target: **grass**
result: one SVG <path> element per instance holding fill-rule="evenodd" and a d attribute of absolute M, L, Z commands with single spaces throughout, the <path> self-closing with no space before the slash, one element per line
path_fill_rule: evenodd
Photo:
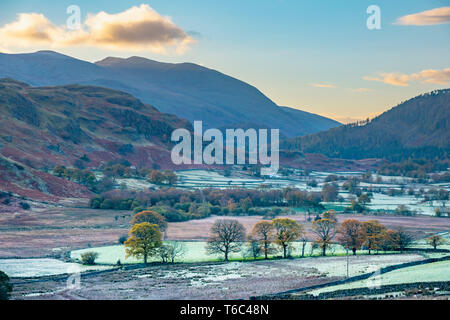
<path fill-rule="evenodd" d="M 0 259 L 0 270 L 1 270 L 11 277 L 37 277 L 57 275 L 69 273 L 90 271 L 93 270 L 101 270 L 108 269 L 108 267 L 102 266 L 84 266 L 74 263 L 68 263 L 54 259 L 44 259 Z"/>
<path fill-rule="evenodd" d="M 321 293 L 342 290 L 361 288 L 367 287 L 389 285 L 410 283 L 431 282 L 450 281 L 450 261 L 442 261 L 428 264 L 415 266 L 396 270 L 380 275 L 372 277 L 370 279 L 320 289 L 309 292 L 310 294 L 317 295 Z"/>

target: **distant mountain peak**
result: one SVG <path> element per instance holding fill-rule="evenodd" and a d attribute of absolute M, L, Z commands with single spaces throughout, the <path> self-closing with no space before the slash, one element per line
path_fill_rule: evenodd
<path fill-rule="evenodd" d="M 111 68 L 126 68 L 130 69 L 137 68 L 147 68 L 161 70 L 177 69 L 180 70 L 207 69 L 207 68 L 201 66 L 193 63 L 186 63 L 188 62 L 180 63 L 171 63 L 161 62 L 154 60 L 137 56 L 133 56 L 128 58 L 108 57 L 102 60 L 95 63 L 97 65 L 102 67 Z"/>

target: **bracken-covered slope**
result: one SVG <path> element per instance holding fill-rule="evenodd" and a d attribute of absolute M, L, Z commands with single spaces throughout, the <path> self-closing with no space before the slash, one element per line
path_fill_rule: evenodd
<path fill-rule="evenodd" d="M 214 70 L 190 63 L 169 64 L 138 57 L 132 57 L 127 59 L 107 58 L 95 64 L 80 60 L 51 51 L 42 51 L 29 54 L 0 54 L 0 76 L 20 80 L 35 86 L 82 84 L 106 87 L 126 92 L 155 107 L 162 112 L 174 114 L 189 121 L 202 120 L 205 128 L 236 128 L 242 123 L 253 123 L 260 127 L 279 129 L 284 136 L 292 137 L 324 131 L 340 125 L 337 121 L 295 109 L 278 106 L 256 88 L 244 82 Z"/>
<path fill-rule="evenodd" d="M 45 182 L 50 178 L 40 172 L 53 169 L 57 165 L 73 166 L 75 162 L 85 155 L 91 160 L 85 163 L 86 167 L 95 168 L 106 162 L 125 158 L 136 167 L 152 168 L 155 164 L 167 168 L 171 167 L 170 154 L 170 143 L 171 133 L 178 128 L 192 129 L 189 123 L 174 116 L 161 113 L 154 108 L 123 92 L 98 87 L 75 85 L 56 87 L 32 87 L 24 83 L 9 79 L 1 79 L 0 84 L 0 154 L 2 158 L 1 186 L 6 186 L 11 182 L 23 188 L 27 179 L 31 182 L 26 184 L 32 189 L 55 194 L 57 188 L 46 187 Z M 15 163 L 27 170 L 19 170 L 11 163 Z M 61 190 L 61 196 L 71 195 Z M 11 191 L 11 188 L 3 188 L 4 191 Z M 76 191 L 72 196 L 78 196 Z"/>
<path fill-rule="evenodd" d="M 445 89 L 418 96 L 397 106 L 364 125 L 347 125 L 316 134 L 285 141 L 282 146 L 283 149 L 300 151 L 306 153 L 319 153 L 333 158 L 354 159 L 381 158 L 392 160 L 401 160 L 411 158 L 448 159 L 450 154 L 450 89 Z"/>

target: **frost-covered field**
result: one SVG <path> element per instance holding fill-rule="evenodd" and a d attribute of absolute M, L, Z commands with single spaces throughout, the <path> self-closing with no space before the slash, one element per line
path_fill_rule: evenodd
<path fill-rule="evenodd" d="M 181 299 L 206 300 L 217 299 L 247 299 L 251 297 L 281 292 L 324 283 L 340 279 L 346 274 L 346 257 L 331 257 L 329 258 L 312 258 L 289 260 L 285 259 L 268 261 L 220 263 L 187 264 L 180 264 L 143 268 L 106 273 L 83 278 L 80 290 L 69 292 L 64 291 L 64 283 L 51 280 L 34 283 L 16 283 L 14 287 L 13 298 L 20 299 L 57 299 L 61 298 L 92 299 Z M 351 259 L 351 267 L 350 271 L 352 275 L 364 273 L 373 265 L 383 266 L 424 259 L 419 255 L 409 254 L 407 255 L 379 256 L 361 256 Z"/>
<path fill-rule="evenodd" d="M 95 261 L 100 264 L 105 264 L 116 265 L 119 259 L 122 264 L 131 264 L 142 263 L 142 259 L 137 259 L 130 256 L 127 260 L 125 257 L 125 248 L 121 245 L 117 245 L 113 246 L 110 246 L 73 251 L 70 256 L 74 260 L 80 259 L 81 255 L 86 252 L 95 252 L 99 254 L 99 258 Z M 177 259 L 177 262 L 202 262 L 218 260 L 218 256 L 207 255 L 206 250 L 206 242 L 182 242 L 185 248 L 185 253 L 182 258 Z M 159 261 L 159 257 L 153 257 L 149 262 L 154 262 Z M 230 258 L 238 258 L 241 256 L 237 254 L 231 254 Z"/>
<path fill-rule="evenodd" d="M 267 179 L 263 179 L 247 177 L 226 177 L 217 171 L 195 170 L 188 170 L 184 171 L 178 171 L 177 173 L 179 180 L 177 187 L 186 188 L 227 188 L 231 187 L 254 188 L 258 188 L 261 184 L 269 185 L 273 188 L 283 188 L 289 186 L 295 186 L 297 181 L 279 178 Z"/>
<path fill-rule="evenodd" d="M 109 268 L 106 266 L 95 266 L 89 267 L 80 265 L 76 263 L 68 263 L 53 259 L 0 259 L 0 269 L 10 277 L 19 277 L 23 278 L 27 277 L 37 277 L 67 274 L 95 270 L 104 270 Z"/>
<path fill-rule="evenodd" d="M 410 267 L 393 271 L 380 275 L 372 277 L 366 280 L 354 282 L 347 284 L 329 287 L 308 292 L 314 295 L 318 295 L 325 292 L 333 292 L 338 290 L 342 290 L 359 288 L 388 285 L 410 283 L 431 282 L 450 281 L 450 261 L 442 261 L 428 264 Z"/>
<path fill-rule="evenodd" d="M 177 187 L 188 188 L 206 188 L 210 187 L 219 188 L 237 187 L 250 188 L 256 188 L 262 185 L 269 185 L 270 187 L 279 189 L 287 187 L 291 187 L 314 192 L 321 192 L 325 182 L 325 178 L 331 175 L 343 176 L 348 177 L 361 176 L 364 172 L 312 172 L 309 177 L 304 177 L 284 178 L 280 177 L 271 179 L 245 178 L 239 177 L 226 177 L 217 171 L 193 170 L 176 172 L 180 179 Z M 442 206 L 442 201 L 426 202 L 422 202 L 422 199 L 407 195 L 395 196 L 390 196 L 382 193 L 374 192 L 372 202 L 366 206 L 371 210 L 378 211 L 383 210 L 391 212 L 395 211 L 400 205 L 404 205 L 417 214 L 434 215 L 437 208 Z M 417 190 L 422 188 L 426 191 L 433 188 L 445 188 L 450 191 L 449 184 L 412 184 L 412 179 L 405 177 L 391 177 L 378 175 L 374 175 L 373 179 L 381 178 L 381 182 L 375 183 L 361 182 L 359 187 L 384 191 L 412 187 Z M 348 192 L 341 190 L 339 195 L 348 201 L 341 203 L 326 203 L 331 206 L 335 206 L 342 209 L 350 204 Z M 314 180 L 318 183 L 317 187 L 313 187 L 306 185 L 309 180 Z M 450 201 L 445 201 L 446 206 L 450 206 Z M 342 187 L 344 182 L 342 181 L 337 184 Z"/>
<path fill-rule="evenodd" d="M 119 185 L 125 185 L 127 189 L 137 191 L 143 191 L 148 190 L 148 189 L 153 187 L 154 188 L 158 186 L 151 184 L 151 183 L 144 179 L 117 179 L 116 182 Z"/>
<path fill-rule="evenodd" d="M 176 172 L 178 176 L 179 180 L 177 187 L 190 189 L 197 188 L 227 188 L 231 187 L 250 188 L 258 188 L 262 185 L 266 185 L 273 189 L 282 189 L 288 187 L 296 188 L 312 192 L 321 192 L 327 176 L 331 175 L 343 176 L 347 178 L 361 176 L 365 172 L 314 172 L 310 173 L 309 177 L 294 176 L 290 177 L 275 177 L 266 179 L 246 176 L 245 174 L 238 172 L 229 177 L 224 176 L 222 171 L 218 170 L 185 170 Z M 418 214 L 431 215 L 435 215 L 435 209 L 443 205 L 442 201 L 426 202 L 422 202 L 422 199 L 407 195 L 395 196 L 391 196 L 377 192 L 380 191 L 384 192 L 390 189 L 407 189 L 412 187 L 416 190 L 423 188 L 425 191 L 435 188 L 442 188 L 450 190 L 450 184 L 446 183 L 442 184 L 413 184 L 411 178 L 403 177 L 394 177 L 374 175 L 372 179 L 382 178 L 380 182 L 361 182 L 359 186 L 362 188 L 373 189 L 377 191 L 373 193 L 373 198 L 370 204 L 366 206 L 373 211 L 386 211 L 393 212 L 401 205 L 405 205 L 412 211 Z M 124 185 L 131 190 L 141 191 L 158 187 L 143 179 L 118 179 L 116 184 Z M 341 189 L 339 195 L 346 200 L 341 203 L 326 203 L 331 208 L 342 210 L 350 204 L 350 200 L 351 195 L 346 191 Z M 308 181 L 314 180 L 318 183 L 316 187 L 308 186 Z M 337 184 L 341 187 L 345 183 L 340 180 Z M 450 206 L 450 201 L 445 201 L 446 206 Z"/>

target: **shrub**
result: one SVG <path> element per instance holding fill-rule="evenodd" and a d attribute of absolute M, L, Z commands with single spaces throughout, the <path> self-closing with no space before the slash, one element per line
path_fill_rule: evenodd
<path fill-rule="evenodd" d="M 9 282 L 9 278 L 4 272 L 0 271 L 0 300 L 8 300 L 10 296 L 10 292 L 12 291 L 12 287 Z"/>
<path fill-rule="evenodd" d="M 187 214 L 183 213 L 183 211 L 180 212 L 179 210 L 166 206 L 162 206 L 158 207 L 152 207 L 151 210 L 156 212 L 161 215 L 165 218 L 167 222 L 181 222 L 189 220 L 189 218 Z"/>
<path fill-rule="evenodd" d="M 112 200 L 106 199 L 101 203 L 100 208 L 103 209 L 114 209 L 114 202 Z"/>
<path fill-rule="evenodd" d="M 20 202 L 20 205 L 23 210 L 29 210 L 31 208 L 29 204 L 24 202 Z"/>
<path fill-rule="evenodd" d="M 83 265 L 88 265 L 90 266 L 95 265 L 95 262 L 98 257 L 99 254 L 95 252 L 87 252 L 81 255 L 81 261 Z"/>
<path fill-rule="evenodd" d="M 128 237 L 127 235 L 124 235 L 118 238 L 120 239 L 118 240 L 119 244 L 123 245 L 123 244 L 127 241 Z"/>

